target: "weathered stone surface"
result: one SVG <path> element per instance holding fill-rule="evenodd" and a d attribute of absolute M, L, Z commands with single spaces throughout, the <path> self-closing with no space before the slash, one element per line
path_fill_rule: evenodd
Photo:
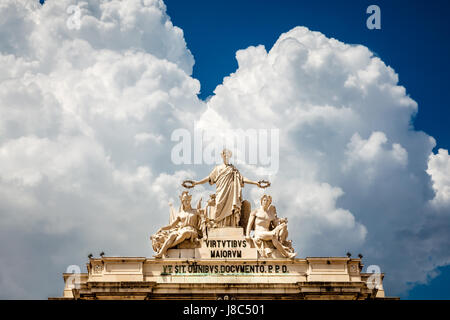
<path fill-rule="evenodd" d="M 369 274 L 359 273 L 362 268 L 361 260 L 341 257 L 329 257 L 298 259 L 245 259 L 229 261 L 209 259 L 195 259 L 175 258 L 157 259 L 123 257 L 91 259 L 87 266 L 88 273 L 80 275 L 77 286 L 72 274 L 64 274 L 65 286 L 63 297 L 73 299 L 217 299 L 226 294 L 236 299 L 357 299 L 384 298 L 384 291 L 382 285 L 383 274 L 380 275 L 380 284 L 378 288 L 369 289 L 367 285 Z M 103 265 L 101 269 L 94 266 Z"/>
<path fill-rule="evenodd" d="M 369 275 L 361 272 L 363 266 L 360 259 L 354 259 L 346 257 L 313 257 L 302 259 L 290 259 L 284 257 L 274 248 L 270 258 L 261 258 L 257 248 L 251 245 L 251 240 L 244 238 L 243 228 L 221 228 L 209 233 L 208 239 L 200 239 L 200 248 L 182 249 L 168 249 L 166 257 L 159 259 L 140 257 L 104 257 L 96 259 L 91 258 L 87 266 L 88 273 L 81 274 L 77 280 L 73 274 L 64 274 L 65 288 L 62 298 L 73 299 L 218 299 L 226 295 L 234 299 L 355 299 L 384 298 L 385 294 L 382 285 L 383 274 L 380 275 L 378 288 L 369 288 L 368 283 Z"/>
<path fill-rule="evenodd" d="M 219 239 L 236 238 L 236 239 L 240 238 L 244 238 L 244 229 L 241 227 L 223 227 L 221 228 L 213 228 L 209 230 L 208 231 L 208 238 L 211 239 Z"/>

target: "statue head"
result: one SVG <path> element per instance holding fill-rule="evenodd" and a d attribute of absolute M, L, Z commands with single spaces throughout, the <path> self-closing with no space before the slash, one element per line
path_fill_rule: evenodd
<path fill-rule="evenodd" d="M 222 158 L 225 164 L 228 164 L 229 162 L 230 157 L 231 159 L 232 153 L 231 151 L 227 149 L 223 149 L 223 151 L 221 153 Z"/>
<path fill-rule="evenodd" d="M 270 207 L 272 201 L 272 197 L 269 195 L 264 194 L 261 198 L 260 203 L 261 201 L 261 206 L 265 209 L 269 208 L 269 205 Z"/>
<path fill-rule="evenodd" d="M 188 191 L 183 191 L 180 196 L 180 200 L 183 207 L 187 207 L 190 206 L 191 201 L 192 197 L 189 193 Z"/>

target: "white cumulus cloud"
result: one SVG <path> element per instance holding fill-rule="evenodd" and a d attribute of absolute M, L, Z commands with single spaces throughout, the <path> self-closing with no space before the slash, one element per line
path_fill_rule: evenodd
<path fill-rule="evenodd" d="M 107 255 L 152 255 L 148 236 L 167 221 L 169 195 L 178 194 L 180 180 L 193 173 L 170 165 L 170 146 L 164 143 L 175 128 L 186 126 L 204 106 L 197 96 L 200 86 L 198 81 L 190 77 L 194 60 L 185 43 L 182 30 L 172 25 L 163 1 L 100 1 L 48 0 L 42 7 L 37 2 L 8 0 L 0 4 L 0 190 L 1 242 L 14 244 L 0 248 L 1 261 L 0 290 L 2 298 L 42 298 L 61 295 L 61 273 L 71 264 L 83 265 L 87 254 L 105 251 Z M 80 29 L 69 29 L 67 23 L 74 12 L 66 10 L 74 4 L 80 9 Z"/>
<path fill-rule="evenodd" d="M 289 215 L 291 234 L 299 252 L 306 255 L 344 255 L 347 249 L 354 253 L 363 252 L 367 264 L 378 264 L 386 274 L 386 285 L 391 295 L 407 291 L 409 283 L 424 282 L 437 266 L 447 264 L 450 254 L 447 249 L 450 238 L 442 232 L 434 234 L 425 231 L 439 224 L 448 226 L 449 216 L 438 216 L 429 203 L 445 198 L 444 176 L 448 175 L 432 154 L 429 172 L 432 176 L 437 194 L 435 199 L 427 171 L 429 157 L 435 144 L 434 139 L 422 132 L 415 131 L 411 124 L 412 118 L 418 111 L 418 105 L 398 83 L 398 77 L 395 71 L 362 45 L 349 45 L 303 27 L 297 27 L 282 35 L 268 52 L 263 46 L 251 47 L 236 52 L 239 68 L 218 86 L 208 102 L 209 110 L 202 115 L 202 123 L 212 122 L 227 128 L 232 124 L 236 128 L 280 128 L 280 165 L 271 190 L 280 215 Z M 426 233 L 428 243 L 441 243 L 435 254 L 427 253 L 423 244 Z M 434 174 L 432 169 L 439 166 L 439 171 Z M 252 197 L 260 196 L 255 190 Z M 444 158 L 441 151 L 437 157 Z"/>
<path fill-rule="evenodd" d="M 434 206 L 446 208 L 450 207 L 450 158 L 448 150 L 443 149 L 439 149 L 437 154 L 430 154 L 427 171 L 432 178 L 433 188 L 436 194 L 432 202 Z"/>

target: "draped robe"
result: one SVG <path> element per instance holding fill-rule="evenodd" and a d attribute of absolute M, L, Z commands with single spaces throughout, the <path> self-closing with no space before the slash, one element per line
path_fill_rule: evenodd
<path fill-rule="evenodd" d="M 216 184 L 216 195 L 215 202 L 216 200 L 215 220 L 218 225 L 223 227 L 230 226 L 234 227 L 238 225 L 242 199 L 242 189 L 244 185 L 244 178 L 240 173 L 233 165 L 229 164 L 228 165 L 222 164 L 223 165 L 216 166 L 209 175 L 209 184 Z"/>

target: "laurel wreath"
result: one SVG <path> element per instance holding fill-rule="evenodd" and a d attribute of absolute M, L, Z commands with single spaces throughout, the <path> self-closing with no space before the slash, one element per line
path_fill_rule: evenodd
<path fill-rule="evenodd" d="M 187 180 L 183 181 L 181 185 L 185 188 L 189 189 L 194 187 L 194 181 L 190 180 Z"/>

